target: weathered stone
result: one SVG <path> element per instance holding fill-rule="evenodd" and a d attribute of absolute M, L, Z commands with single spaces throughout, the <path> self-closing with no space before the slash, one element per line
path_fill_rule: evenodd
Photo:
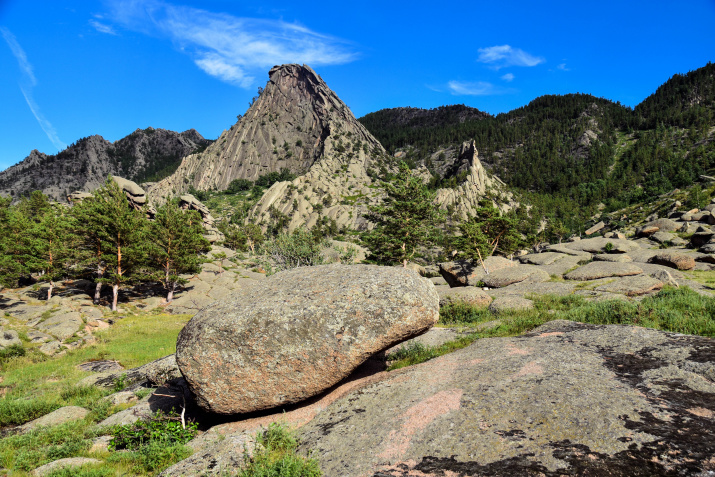
<path fill-rule="evenodd" d="M 519 257 L 519 260 L 523 263 L 535 265 L 548 265 L 552 264 L 557 261 L 562 259 L 566 256 L 568 256 L 563 253 L 555 252 L 544 252 L 540 253 L 530 254 Z"/>
<path fill-rule="evenodd" d="M 22 342 L 17 331 L 13 330 L 0 330 L 0 349 L 7 348 L 11 346 L 22 346 Z"/>
<path fill-rule="evenodd" d="M 101 401 L 107 401 L 114 405 L 126 404 L 138 401 L 137 396 L 133 392 L 129 391 L 121 391 L 101 398 Z"/>
<path fill-rule="evenodd" d="M 690 270 L 695 268 L 696 264 L 693 257 L 684 253 L 681 253 L 673 251 L 669 251 L 665 252 L 662 252 L 654 256 L 650 260 L 650 262 L 666 266 L 680 270 Z"/>
<path fill-rule="evenodd" d="M 454 287 L 456 288 L 438 289 L 439 301 L 440 306 L 451 304 L 458 302 L 462 302 L 481 307 L 486 307 L 491 303 L 492 299 L 485 291 L 477 287 Z"/>
<path fill-rule="evenodd" d="M 659 231 L 664 232 L 672 232 L 677 230 L 681 226 L 676 222 L 666 218 L 660 218 L 649 222 L 644 225 L 649 226 L 653 226 L 658 227 Z"/>
<path fill-rule="evenodd" d="M 363 265 L 351 266 L 334 264 L 314 267 L 304 267 L 279 273 L 261 282 L 261 286 L 240 291 L 224 302 L 216 302 L 195 315 L 180 333 L 177 342 L 177 362 L 201 408 L 222 414 L 242 413 L 294 403 L 318 394 L 344 378 L 373 354 L 428 330 L 438 319 L 439 298 L 431 282 L 406 269 Z"/>
<path fill-rule="evenodd" d="M 592 280 L 602 278 L 637 275 L 643 272 L 641 268 L 631 263 L 597 262 L 591 262 L 572 271 L 565 275 L 565 278 L 572 280 Z"/>
<path fill-rule="evenodd" d="M 629 240 L 611 239 L 607 239 L 598 237 L 600 238 L 597 238 L 586 239 L 576 242 L 565 244 L 567 248 L 578 251 L 583 251 L 593 253 L 600 253 L 609 252 L 608 248 L 610 249 L 610 253 L 625 253 L 642 248 L 637 244 Z M 548 250 L 559 251 L 554 246 L 550 246 Z M 611 246 L 607 246 L 610 242 Z"/>
<path fill-rule="evenodd" d="M 547 252 L 543 252 L 541 253 L 554 252 L 565 254 L 570 256 L 577 257 L 581 261 L 589 261 L 593 258 L 591 253 L 573 249 L 570 245 L 574 242 L 566 244 L 555 244 L 549 245 L 546 249 Z"/>
<path fill-rule="evenodd" d="M 55 341 L 50 341 L 43 344 L 37 349 L 44 354 L 50 356 L 57 354 L 62 348 L 60 341 L 53 340 Z"/>
<path fill-rule="evenodd" d="M 660 290 L 665 285 L 661 281 L 646 275 L 639 275 L 634 277 L 619 278 L 609 283 L 600 286 L 595 289 L 597 291 L 623 294 L 627 296 L 638 296 Z"/>
<path fill-rule="evenodd" d="M 406 348 L 415 344 L 419 344 L 424 346 L 437 347 L 447 342 L 456 340 L 464 334 L 448 328 L 432 328 L 424 334 L 411 339 L 385 350 L 385 354 L 388 355 L 396 352 L 403 348 Z"/>
<path fill-rule="evenodd" d="M 585 235 L 591 235 L 596 233 L 603 229 L 605 226 L 605 222 L 601 221 L 596 224 L 590 228 L 585 231 Z"/>
<path fill-rule="evenodd" d="M 650 236 L 650 239 L 660 243 L 672 242 L 676 237 L 674 234 L 660 231 L 655 233 Z"/>
<path fill-rule="evenodd" d="M 436 286 L 441 286 L 448 285 L 445 279 L 441 276 L 437 277 L 433 277 L 428 279 Z"/>
<path fill-rule="evenodd" d="M 646 226 L 636 229 L 636 235 L 639 237 L 649 237 L 654 234 L 660 230 L 657 226 Z"/>
<path fill-rule="evenodd" d="M 82 419 L 88 415 L 89 411 L 84 408 L 76 406 L 64 406 L 46 415 L 22 425 L 18 427 L 18 430 L 23 433 L 36 428 L 54 426 L 68 422 Z"/>
<path fill-rule="evenodd" d="M 505 269 L 501 269 L 484 276 L 482 280 L 486 286 L 496 288 L 506 287 L 512 284 L 524 281 L 533 282 L 542 282 L 550 279 L 550 275 L 542 269 L 532 265 L 521 265 L 517 267 L 512 267 Z"/>
<path fill-rule="evenodd" d="M 93 385 L 101 387 L 112 388 L 119 382 L 123 382 L 126 388 L 138 384 L 143 383 L 151 385 L 160 385 L 174 379 L 182 377 L 177 365 L 175 355 L 172 354 L 156 360 L 139 367 L 130 369 L 125 371 L 107 372 L 102 372 L 86 377 L 78 383 L 81 385 Z"/>
<path fill-rule="evenodd" d="M 623 263 L 632 262 L 633 260 L 629 255 L 625 254 L 597 254 L 593 256 L 593 261 L 616 262 Z"/>
<path fill-rule="evenodd" d="M 679 285 L 677 281 L 669 271 L 665 270 L 658 270 L 651 273 L 650 272 L 650 276 L 657 280 L 662 282 L 665 285 L 672 286 L 679 289 Z"/>
<path fill-rule="evenodd" d="M 27 336 L 31 343 L 44 343 L 50 341 L 54 339 L 51 335 L 34 330 L 27 331 Z"/>
<path fill-rule="evenodd" d="M 99 360 L 97 361 L 92 361 L 81 364 L 77 366 L 79 370 L 97 373 L 121 371 L 125 369 L 118 361 L 112 360 Z"/>
<path fill-rule="evenodd" d="M 514 295 L 506 295 L 495 298 L 489 306 L 490 311 L 496 313 L 513 310 L 520 310 L 533 308 L 533 301 L 522 296 Z"/>
<path fill-rule="evenodd" d="M 83 323 L 80 312 L 67 312 L 54 315 L 38 324 L 37 328 L 50 334 L 56 337 L 61 341 L 65 340 L 73 336 L 81 328 L 84 323 Z"/>
<path fill-rule="evenodd" d="M 715 232 L 711 231 L 702 231 L 700 232 L 695 232 L 691 237 L 691 242 L 692 246 L 698 248 L 704 245 L 709 242 L 715 236 Z"/>
<path fill-rule="evenodd" d="M 504 268 L 512 267 L 516 267 L 517 263 L 502 257 L 494 256 L 484 259 L 484 268 L 481 264 L 468 261 L 459 261 L 440 263 L 440 272 L 450 286 L 476 286 L 487 273 L 484 269 L 485 267 L 490 273 Z"/>
<path fill-rule="evenodd" d="M 308 424 L 299 429 L 300 451 L 316 457 L 325 476 L 421 475 L 460 476 L 495 475 L 503 476 L 616 475 L 707 475 L 715 448 L 715 428 L 712 424 L 715 366 L 712 339 L 667 333 L 630 326 L 596 326 L 561 321 L 549 323 L 522 337 L 483 339 L 466 348 L 407 369 L 335 401 Z"/>
<path fill-rule="evenodd" d="M 70 468 L 81 467 L 87 465 L 100 464 L 104 461 L 98 459 L 83 457 L 73 457 L 69 458 L 65 458 L 57 460 L 41 466 L 35 469 L 31 473 L 31 475 L 41 477 L 60 470 Z"/>

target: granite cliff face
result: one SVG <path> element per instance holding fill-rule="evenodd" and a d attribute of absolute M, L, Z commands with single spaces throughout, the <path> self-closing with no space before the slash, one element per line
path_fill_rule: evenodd
<path fill-rule="evenodd" d="M 184 156 L 197 149 L 206 146 L 209 142 L 193 129 L 181 133 L 160 129 L 147 128 L 143 130 L 138 129 L 129 135 L 113 143 L 97 135 L 83 138 L 56 155 L 48 155 L 34 150 L 24 160 L 0 173 L 0 194 L 4 196 L 20 197 L 36 190 L 40 190 L 54 200 L 65 201 L 72 191 L 91 191 L 102 185 L 108 175 L 125 177 L 136 182 L 140 182 L 167 167 L 172 167 Z"/>
<path fill-rule="evenodd" d="M 304 174 L 327 155 L 332 143 L 354 148 L 356 143 L 365 156 L 380 155 L 384 153 L 381 145 L 354 117 L 350 110 L 310 67 L 292 64 L 273 67 L 269 73 L 269 81 L 243 117 L 203 152 L 186 157 L 175 173 L 150 189 L 150 194 L 159 199 L 185 192 L 192 186 L 199 190 L 226 189 L 232 180 L 240 178 L 255 180 L 260 176 L 286 168 L 295 174 Z M 350 149 L 351 156 L 358 152 Z"/>

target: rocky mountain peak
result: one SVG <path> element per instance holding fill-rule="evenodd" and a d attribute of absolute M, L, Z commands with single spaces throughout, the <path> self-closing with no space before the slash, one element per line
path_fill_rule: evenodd
<path fill-rule="evenodd" d="M 343 151 L 349 141 L 356 155 L 358 147 L 368 156 L 384 154 L 382 146 L 355 118 L 350 110 L 314 71 L 306 65 L 290 64 L 272 67 L 268 82 L 243 116 L 203 152 L 186 157 L 173 175 L 151 187 L 150 194 L 159 199 L 186 192 L 191 187 L 201 190 L 226 189 L 232 180 L 240 178 L 254 180 L 263 175 L 286 168 L 299 176 L 306 173 L 325 156 L 328 139 L 335 140 L 336 146 Z"/>

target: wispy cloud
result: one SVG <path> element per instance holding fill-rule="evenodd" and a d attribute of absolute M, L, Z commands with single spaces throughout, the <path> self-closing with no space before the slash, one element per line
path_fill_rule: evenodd
<path fill-rule="evenodd" d="M 508 73 L 502 76 L 501 77 L 502 80 L 509 82 L 513 81 L 515 77 L 515 75 L 511 73 Z"/>
<path fill-rule="evenodd" d="M 256 74 L 263 73 L 276 64 L 291 63 L 305 63 L 313 65 L 340 64 L 352 61 L 358 56 L 345 41 L 315 32 L 299 24 L 276 20 L 245 18 L 183 6 L 177 6 L 158 0 L 143 1 L 135 0 L 115 0 L 111 5 L 112 15 L 123 27 L 150 35 L 168 38 L 191 57 L 196 65 L 208 74 L 226 82 L 247 88 L 252 85 Z"/>
<path fill-rule="evenodd" d="M 64 150 L 67 146 L 59 138 L 55 129 L 49 121 L 43 115 L 32 94 L 32 90 L 36 86 L 37 82 L 32 66 L 28 60 L 25 52 L 17 41 L 16 37 L 6 28 L 0 26 L 0 32 L 17 60 L 22 74 L 22 78 L 20 84 L 20 88 L 27 103 L 31 111 L 48 138 L 58 150 Z"/>
<path fill-rule="evenodd" d="M 531 67 L 539 64 L 545 62 L 545 58 L 532 55 L 518 48 L 514 48 L 509 45 L 501 45 L 478 49 L 479 56 L 477 61 L 491 65 L 494 69 L 498 69 L 510 66 L 520 66 Z"/>
<path fill-rule="evenodd" d="M 480 81 L 473 82 L 453 81 L 448 82 L 447 86 L 452 95 L 483 96 L 505 94 L 514 92 L 514 90 L 493 85 L 492 83 Z"/>
<path fill-rule="evenodd" d="M 558 65 L 557 64 L 557 69 L 564 71 L 569 71 L 569 68 L 567 68 L 566 63 L 562 63 Z"/>
<path fill-rule="evenodd" d="M 117 36 L 118 35 L 116 31 L 110 26 L 95 20 L 90 20 L 89 22 L 91 26 L 97 30 L 98 32 Z"/>

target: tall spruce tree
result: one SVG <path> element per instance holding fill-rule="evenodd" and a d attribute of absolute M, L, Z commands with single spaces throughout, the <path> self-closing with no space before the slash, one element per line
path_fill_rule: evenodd
<path fill-rule="evenodd" d="M 386 181 L 382 184 L 386 197 L 381 204 L 369 207 L 368 219 L 375 224 L 375 228 L 363 238 L 371 252 L 368 259 L 385 264 L 401 263 L 404 268 L 420 246 L 428 245 L 433 242 L 437 226 L 442 222 L 444 215 L 434 202 L 435 195 L 420 178 L 413 174 L 403 161 L 399 167 L 399 173 L 390 181 Z"/>
<path fill-rule="evenodd" d="M 0 198 L 0 226 L 3 232 L 0 236 L 0 284 L 9 287 L 17 286 L 19 280 L 28 273 L 26 262 L 27 253 L 26 246 L 26 237 L 31 227 L 31 223 L 27 216 L 11 205 L 12 198 Z"/>
<path fill-rule="evenodd" d="M 158 209 L 154 220 L 150 225 L 148 237 L 151 247 L 149 254 L 152 268 L 157 269 L 156 277 L 160 280 L 167 291 L 167 303 L 171 302 L 177 286 L 187 282 L 180 274 L 195 273 L 200 272 L 203 261 L 200 254 L 207 252 L 210 247 L 209 242 L 202 236 L 203 232 L 199 212 L 191 210 L 181 210 L 176 202 L 172 201 L 165 204 Z"/>
<path fill-rule="evenodd" d="M 105 226 L 106 221 L 105 216 L 110 212 L 106 202 L 98 200 L 94 197 L 90 197 L 72 205 L 71 214 L 74 219 L 72 223 L 75 228 L 76 246 L 74 250 L 77 267 L 77 274 L 84 277 L 91 276 L 95 279 L 95 290 L 93 301 L 95 305 L 99 305 L 102 290 L 104 274 L 108 266 L 106 258 L 110 244 L 103 240 L 100 232 Z"/>
<path fill-rule="evenodd" d="M 41 210 L 31 222 L 29 233 L 25 235 L 26 245 L 26 264 L 28 271 L 38 273 L 38 281 L 46 281 L 49 285 L 47 296 L 48 301 L 51 297 L 56 281 L 67 275 L 72 255 L 72 238 L 70 220 L 63 207 L 57 204 L 53 204 Z"/>
<path fill-rule="evenodd" d="M 119 291 L 120 287 L 149 279 L 150 275 L 146 269 L 148 261 L 147 230 L 148 222 L 143 211 L 137 211 L 130 206 L 124 193 L 112 179 L 108 178 L 104 186 L 94 192 L 94 199 L 97 203 L 96 230 L 100 240 L 106 247 L 103 255 L 106 266 L 102 276 L 98 281 L 112 286 L 113 296 L 111 309 L 116 312 Z"/>

